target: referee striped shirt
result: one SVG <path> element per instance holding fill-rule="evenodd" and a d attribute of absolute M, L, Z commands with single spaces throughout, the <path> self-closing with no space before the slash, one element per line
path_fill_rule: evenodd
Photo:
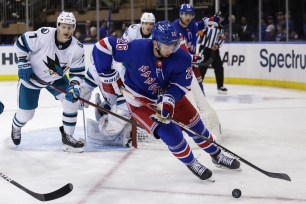
<path fill-rule="evenodd" d="M 224 41 L 224 31 L 223 27 L 219 26 L 220 27 L 208 27 L 204 30 L 204 34 L 203 39 L 201 43 L 204 47 L 204 48 L 208 48 L 212 49 L 214 44 L 217 44 L 220 48 Z"/>

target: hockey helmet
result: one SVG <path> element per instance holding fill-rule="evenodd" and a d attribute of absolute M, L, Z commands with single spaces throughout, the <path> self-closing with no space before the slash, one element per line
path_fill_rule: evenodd
<path fill-rule="evenodd" d="M 179 34 L 176 30 L 172 23 L 169 21 L 161 21 L 156 23 L 153 29 L 152 35 L 152 39 L 157 41 L 159 43 L 166 44 L 168 45 L 173 44 L 177 45 L 179 41 Z"/>
<path fill-rule="evenodd" d="M 193 6 L 189 4 L 183 4 L 180 6 L 180 10 L 179 11 L 181 16 L 183 13 L 188 14 L 194 15 L 195 14 Z"/>
<path fill-rule="evenodd" d="M 140 20 L 141 20 L 141 24 L 143 23 L 147 23 L 146 22 L 155 24 L 155 17 L 153 13 L 150 13 L 147 12 L 143 13 Z"/>
<path fill-rule="evenodd" d="M 72 12 L 68 12 L 62 11 L 64 12 L 61 12 L 57 19 L 57 29 L 58 27 L 60 24 L 60 23 L 69 24 L 73 25 L 75 30 L 76 26 L 76 19 L 73 13 Z"/>

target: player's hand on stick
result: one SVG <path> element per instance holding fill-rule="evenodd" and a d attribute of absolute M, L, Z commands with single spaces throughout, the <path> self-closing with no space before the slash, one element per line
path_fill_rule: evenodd
<path fill-rule="evenodd" d="M 157 109 L 161 111 L 160 112 L 161 117 L 165 118 L 173 117 L 175 104 L 175 101 L 173 96 L 168 94 L 164 94 L 166 95 L 160 95 L 157 102 Z"/>
<path fill-rule="evenodd" d="M 101 73 L 100 78 L 102 82 L 102 87 L 105 92 L 112 94 L 121 95 L 120 87 L 123 86 L 123 83 L 121 79 L 120 78 L 119 74 L 116 70 L 112 70 L 112 73 L 108 74 Z"/>
<path fill-rule="evenodd" d="M 65 99 L 73 103 L 75 103 L 78 99 L 80 96 L 80 89 L 79 82 L 75 81 L 71 81 L 69 86 L 68 87 L 66 91 L 67 91 L 66 96 L 65 94 Z"/>
<path fill-rule="evenodd" d="M 32 74 L 33 74 L 33 72 L 31 64 L 25 60 L 23 61 L 19 61 L 18 64 L 18 77 L 23 80 L 29 82 Z"/>
<path fill-rule="evenodd" d="M 170 119 L 162 117 L 161 114 L 157 113 L 154 114 L 149 117 L 154 121 L 158 123 L 167 124 L 168 124 L 172 121 Z"/>

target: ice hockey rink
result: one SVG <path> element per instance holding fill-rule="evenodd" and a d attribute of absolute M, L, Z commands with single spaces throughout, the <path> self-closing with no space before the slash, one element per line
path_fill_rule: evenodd
<path fill-rule="evenodd" d="M 17 108 L 16 95 L 16 82 L 0 82 L 0 99 L 5 105 L 5 110 L 0 116 L 0 172 L 24 186 L 35 192 L 46 193 L 53 191 L 68 183 L 72 183 L 74 187 L 72 192 L 63 197 L 47 203 L 62 204 L 192 204 L 208 203 L 215 204 L 231 204 L 235 203 L 252 204 L 264 203 L 269 204 L 289 204 L 306 203 L 306 92 L 296 90 L 267 87 L 236 85 L 226 85 L 229 90 L 228 95 L 218 95 L 214 83 L 205 85 L 208 100 L 218 113 L 222 125 L 223 135 L 221 144 L 235 153 L 259 167 L 270 172 L 287 173 L 291 178 L 292 182 L 271 178 L 242 163 L 242 172 L 222 170 L 215 167 L 206 153 L 198 149 L 194 150 L 194 155 L 206 166 L 212 170 L 215 181 L 214 183 L 199 180 L 181 163 L 163 148 L 141 148 L 137 149 L 117 148 L 104 148 L 88 145 L 83 153 L 67 153 L 62 151 L 60 133 L 57 128 L 61 125 L 61 118 L 62 110 L 60 102 L 56 101 L 48 92 L 42 91 L 38 108 L 34 117 L 23 129 L 21 146 L 15 147 L 10 139 L 11 123 L 14 114 Z M 14 186 L 3 179 L 0 179 L 0 204 L 34 204 L 40 202 Z M 78 125 L 75 137 L 84 137 L 82 112 L 79 112 Z M 232 197 L 231 193 L 234 188 L 239 188 L 242 192 L 242 196 L 238 199 Z M 86 109 L 86 117 L 94 118 L 93 109 Z"/>

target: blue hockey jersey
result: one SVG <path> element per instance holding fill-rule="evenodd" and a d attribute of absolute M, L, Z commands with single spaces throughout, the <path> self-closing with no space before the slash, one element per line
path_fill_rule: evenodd
<path fill-rule="evenodd" d="M 118 62 L 122 62 L 126 69 L 124 80 L 125 87 L 135 96 L 145 98 L 155 103 L 159 94 L 164 93 L 172 95 L 176 101 L 182 98 L 190 89 L 192 77 L 191 58 L 187 52 L 180 48 L 175 52 L 170 55 L 170 57 L 160 60 L 154 55 L 153 48 L 153 41 L 150 39 L 141 39 L 130 42 L 120 39 L 112 37 L 108 37 L 103 39 L 96 43 L 93 49 L 93 57 L 95 66 L 99 75 L 102 73 L 107 74 L 111 72 L 111 65 L 113 57 Z"/>
<path fill-rule="evenodd" d="M 199 30 L 203 30 L 205 26 L 205 24 L 204 20 L 206 20 L 206 18 L 205 18 L 201 21 L 196 22 L 193 20 L 191 21 L 186 28 L 184 28 L 179 24 L 179 20 L 181 19 L 174 20 L 173 24 L 178 33 L 180 33 L 183 37 L 184 40 L 186 40 L 187 47 L 191 55 L 196 53 L 197 35 L 197 34 Z"/>

